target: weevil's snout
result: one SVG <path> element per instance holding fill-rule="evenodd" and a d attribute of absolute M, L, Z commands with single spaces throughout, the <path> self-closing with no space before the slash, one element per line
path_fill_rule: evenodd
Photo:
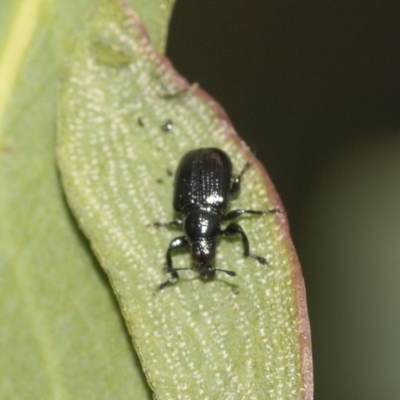
<path fill-rule="evenodd" d="M 201 263 L 199 266 L 199 273 L 201 277 L 207 279 L 213 277 L 215 274 L 215 269 L 211 264 L 207 264 L 203 265 Z"/>

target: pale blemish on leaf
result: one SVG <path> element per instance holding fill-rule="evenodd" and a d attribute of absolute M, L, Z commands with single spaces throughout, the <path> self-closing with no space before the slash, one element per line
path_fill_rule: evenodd
<path fill-rule="evenodd" d="M 149 382 L 159 399 L 308 399 L 303 345 L 308 326 L 298 309 L 306 307 L 295 290 L 303 290 L 293 272 L 297 262 L 286 231 L 282 226 L 285 222 L 285 214 L 241 219 L 241 224 L 248 235 L 252 249 L 269 260 L 269 266 L 259 265 L 254 259 L 243 259 L 241 240 L 220 240 L 216 267 L 236 271 L 238 276 L 234 278 L 221 275 L 210 281 L 202 281 L 193 271 L 182 272 L 179 282 L 154 296 L 154 290 L 165 278 L 162 269 L 169 240 L 182 234 L 178 231 L 152 228 L 153 221 L 169 221 L 174 219 L 172 204 L 172 178 L 168 172 L 175 169 L 182 155 L 190 149 L 207 146 L 221 147 L 230 155 L 238 173 L 251 155 L 236 135 L 220 108 L 200 90 L 188 90 L 189 86 L 151 46 L 143 27 L 134 13 L 126 8 L 121 10 L 110 3 L 101 8 L 93 18 L 71 57 L 71 69 L 63 87 L 61 98 L 58 155 L 65 188 L 71 205 L 78 220 L 110 278 Z M 242 193 L 231 207 L 238 208 L 266 209 L 282 207 L 270 183 L 266 187 L 262 170 L 255 164 L 243 177 Z M 175 265 L 181 267 L 190 265 L 190 255 L 183 253 L 173 257 Z M 174 129 L 166 134 L 161 127 L 168 120 L 172 121 Z"/>

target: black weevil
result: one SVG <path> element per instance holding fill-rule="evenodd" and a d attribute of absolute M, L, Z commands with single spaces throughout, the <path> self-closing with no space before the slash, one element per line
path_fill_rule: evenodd
<path fill-rule="evenodd" d="M 165 271 L 170 274 L 169 279 L 159 285 L 157 290 L 161 290 L 167 285 L 179 278 L 177 270 L 196 270 L 202 278 L 209 278 L 215 275 L 216 270 L 235 276 L 236 272 L 214 268 L 212 263 L 215 257 L 217 240 L 220 235 L 230 236 L 241 235 L 244 248 L 244 255 L 252 257 L 262 264 L 267 264 L 266 258 L 250 253 L 248 237 L 238 223 L 230 223 L 225 229 L 221 229 L 220 222 L 235 219 L 243 214 L 263 215 L 269 213 L 279 213 L 278 209 L 263 211 L 236 209 L 225 214 L 231 198 L 238 194 L 240 188 L 241 178 L 251 164 L 247 163 L 241 173 L 232 180 L 232 163 L 228 155 L 223 151 L 217 148 L 201 148 L 186 153 L 180 162 L 175 177 L 173 206 L 176 212 L 180 213 L 181 218 L 175 220 L 169 223 L 155 223 L 155 226 L 176 226 L 183 227 L 184 235 L 176 238 L 171 241 L 166 254 L 166 260 Z M 190 248 L 192 259 L 198 266 L 187 268 L 174 268 L 172 262 L 171 251 Z"/>

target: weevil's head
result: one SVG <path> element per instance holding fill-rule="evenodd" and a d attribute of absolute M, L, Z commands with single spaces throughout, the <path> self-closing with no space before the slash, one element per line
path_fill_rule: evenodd
<path fill-rule="evenodd" d="M 205 278 L 209 278 L 215 275 L 215 269 L 213 265 L 213 262 L 215 258 L 215 252 L 216 244 L 214 240 L 202 240 L 191 243 L 191 255 L 194 262 L 198 264 L 198 271 L 201 277 Z"/>
<path fill-rule="evenodd" d="M 216 270 L 212 264 L 200 264 L 198 268 L 199 275 L 203 278 L 207 279 L 212 277 L 216 274 L 215 273 Z"/>
<path fill-rule="evenodd" d="M 220 271 L 225 273 L 231 276 L 236 276 L 236 272 L 232 271 L 214 268 L 213 262 L 215 258 L 215 254 L 216 240 L 202 240 L 204 241 L 194 242 L 191 245 L 191 250 L 192 258 L 198 265 L 197 271 L 202 278 L 207 279 L 213 277 L 216 273 L 216 271 Z"/>

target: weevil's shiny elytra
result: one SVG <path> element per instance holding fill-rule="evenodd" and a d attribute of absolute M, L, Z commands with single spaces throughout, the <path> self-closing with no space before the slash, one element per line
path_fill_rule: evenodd
<path fill-rule="evenodd" d="M 180 162 L 175 177 L 173 206 L 176 212 L 180 214 L 180 218 L 168 223 L 155 223 L 155 226 L 178 226 L 183 228 L 184 235 L 172 240 L 166 253 L 165 271 L 170 274 L 169 278 L 158 286 L 158 291 L 179 278 L 178 270 L 196 270 L 202 278 L 211 278 L 217 270 L 234 277 L 236 273 L 232 271 L 217 269 L 212 265 L 215 258 L 217 238 L 221 235 L 230 236 L 241 235 L 244 248 L 244 256 L 250 256 L 262 264 L 267 264 L 266 258 L 250 253 L 248 238 L 239 224 L 231 222 L 224 230 L 220 225 L 221 221 L 233 220 L 244 214 L 263 215 L 269 213 L 278 213 L 279 209 L 273 209 L 262 211 L 238 209 L 225 213 L 230 201 L 240 190 L 241 178 L 251 164 L 247 163 L 241 173 L 236 177 L 232 178 L 232 163 L 228 155 L 223 151 L 217 148 L 201 148 L 187 153 Z M 197 264 L 193 267 L 183 268 L 174 268 L 171 254 L 173 250 L 190 249 L 192 260 Z"/>

